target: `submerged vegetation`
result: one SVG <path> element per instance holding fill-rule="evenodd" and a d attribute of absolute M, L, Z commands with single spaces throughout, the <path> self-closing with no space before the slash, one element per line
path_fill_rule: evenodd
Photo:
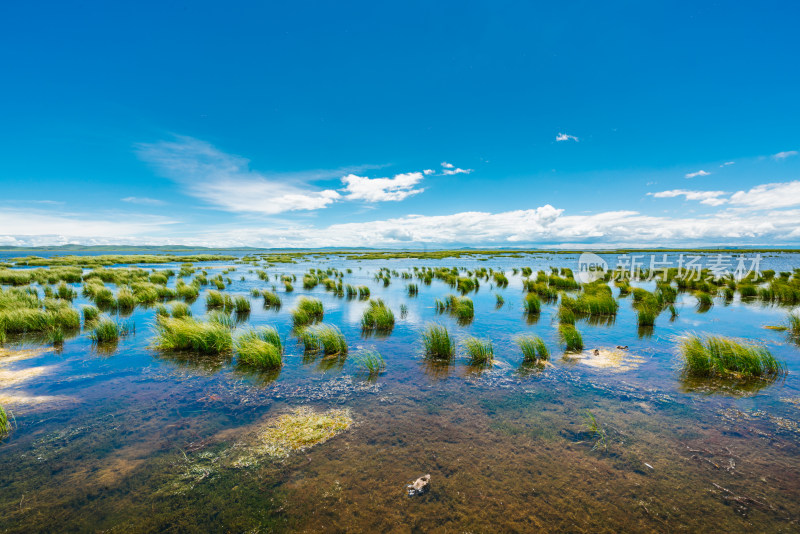
<path fill-rule="evenodd" d="M 369 378 L 374 378 L 381 374 L 385 370 L 386 366 L 383 356 L 379 352 L 372 350 L 362 351 L 358 358 L 357 362 L 360 368 L 367 374 Z"/>
<path fill-rule="evenodd" d="M 10 425 L 7 414 L 4 408 L 0 405 L 0 440 L 10 431 Z"/>
<path fill-rule="evenodd" d="M 349 428 L 354 422 L 348 409 L 332 409 L 325 412 L 319 412 L 307 407 L 300 407 L 289 413 L 279 416 L 268 424 L 258 437 L 260 442 L 258 448 L 267 455 L 276 458 L 286 458 L 292 453 L 323 443 Z"/>

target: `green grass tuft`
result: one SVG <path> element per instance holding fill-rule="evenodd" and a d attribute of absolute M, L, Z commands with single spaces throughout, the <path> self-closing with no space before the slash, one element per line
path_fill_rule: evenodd
<path fill-rule="evenodd" d="M 282 359 L 283 345 L 277 330 L 271 327 L 263 327 L 258 329 L 249 330 L 238 336 L 235 342 L 235 349 L 238 355 L 238 361 L 245 365 L 266 369 L 276 369 L 282 366 Z"/>
<path fill-rule="evenodd" d="M 374 299 L 369 302 L 368 306 L 364 311 L 361 322 L 362 328 L 365 332 L 370 332 L 374 331 L 379 333 L 386 334 L 391 333 L 395 323 L 395 318 L 393 313 L 385 304 L 382 299 Z"/>
<path fill-rule="evenodd" d="M 95 343 L 113 343 L 119 340 L 119 338 L 130 334 L 133 330 L 133 326 L 127 322 L 121 324 L 107 316 L 99 318 L 94 324 L 94 328 L 89 335 L 90 339 Z"/>
<path fill-rule="evenodd" d="M 304 345 L 305 351 L 315 353 L 321 352 L 326 355 L 346 355 L 348 352 L 348 346 L 345 337 L 335 325 L 317 324 L 302 329 L 298 336 L 300 340 Z"/>
<path fill-rule="evenodd" d="M 374 378 L 384 372 L 386 365 L 383 357 L 378 351 L 366 350 L 360 354 L 357 360 L 358 365 L 370 378 Z"/>
<path fill-rule="evenodd" d="M 433 324 L 428 325 L 422 336 L 426 357 L 438 360 L 450 360 L 454 358 L 455 354 L 455 345 L 447 329 L 443 326 Z"/>
<path fill-rule="evenodd" d="M 156 348 L 162 350 L 185 350 L 211 354 L 216 354 L 231 351 L 233 344 L 231 329 L 228 325 L 215 321 L 201 321 L 188 317 L 182 318 L 159 318 L 156 323 L 156 336 L 154 342 Z"/>
<path fill-rule="evenodd" d="M 313 298 L 301 297 L 298 302 L 296 308 L 291 312 L 294 326 L 301 327 L 309 325 L 316 322 L 322 321 L 324 316 L 324 308 L 321 301 Z"/>
<path fill-rule="evenodd" d="M 471 337 L 464 340 L 464 345 L 471 365 L 480 366 L 491 364 L 494 357 L 492 341 L 488 339 L 484 340 L 475 337 Z"/>
<path fill-rule="evenodd" d="M 574 325 L 566 324 L 559 324 L 559 336 L 561 340 L 566 346 L 566 351 L 571 352 L 578 352 L 582 351 L 584 346 L 581 334 L 575 327 Z"/>
<path fill-rule="evenodd" d="M 545 361 L 550 359 L 550 353 L 546 344 L 542 338 L 537 336 L 533 337 L 528 336 L 525 336 L 518 338 L 517 343 L 523 354 L 523 361 L 528 362 Z"/>
<path fill-rule="evenodd" d="M 749 343 L 745 343 L 718 336 L 701 337 L 693 335 L 686 338 L 682 343 L 680 349 L 684 365 L 684 372 L 690 376 L 701 377 L 773 377 L 782 376 L 788 373 L 785 363 L 778 360 L 764 347 Z"/>

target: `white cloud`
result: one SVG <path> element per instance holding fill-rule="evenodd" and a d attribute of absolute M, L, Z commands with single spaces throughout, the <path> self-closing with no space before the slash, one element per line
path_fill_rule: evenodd
<path fill-rule="evenodd" d="M 425 189 L 414 189 L 414 186 L 424 179 L 422 171 L 395 175 L 393 178 L 372 178 L 362 177 L 352 174 L 346 176 L 341 180 L 345 184 L 346 200 L 363 200 L 369 202 L 392 201 L 400 201 L 412 195 L 420 193 Z"/>
<path fill-rule="evenodd" d="M 162 200 L 145 197 L 137 197 L 131 196 L 120 199 L 121 201 L 129 203 L 144 205 L 148 205 L 155 206 L 163 205 L 166 203 Z"/>
<path fill-rule="evenodd" d="M 701 170 L 692 173 L 688 173 L 684 176 L 689 179 L 700 176 L 702 177 L 710 175 L 711 173 L 701 169 Z"/>
<path fill-rule="evenodd" d="M 800 181 L 765 184 L 754 187 L 747 191 L 739 191 L 733 194 L 730 198 L 729 204 L 752 209 L 776 209 L 796 206 L 800 206 Z"/>
<path fill-rule="evenodd" d="M 798 151 L 794 150 L 789 150 L 791 151 L 784 151 L 777 153 L 772 156 L 772 158 L 776 160 L 780 160 L 799 155 L 798 154 Z"/>
<path fill-rule="evenodd" d="M 270 215 L 297 210 L 313 210 L 324 208 L 341 197 L 335 190 L 314 188 L 302 178 L 331 177 L 325 173 L 301 175 L 266 175 L 249 169 L 249 160 L 239 156 L 226 154 L 208 143 L 189 137 L 178 137 L 176 141 L 137 145 L 139 156 L 154 167 L 157 172 L 184 185 L 189 194 L 225 210 L 236 212 L 250 212 Z"/>
<path fill-rule="evenodd" d="M 445 175 L 468 174 L 474 171 L 471 169 L 453 168 L 449 168 L 451 169 L 447 169 L 443 170 L 442 174 Z"/>
<path fill-rule="evenodd" d="M 576 142 L 579 142 L 579 138 L 575 136 L 566 134 L 564 133 L 559 133 L 556 137 L 556 141 L 559 142 L 572 140 Z"/>
<path fill-rule="evenodd" d="M 677 190 L 671 190 L 652 193 L 647 193 L 655 198 L 673 198 L 683 196 L 687 200 L 700 201 L 700 203 L 712 206 L 718 206 L 727 202 L 727 199 L 718 198 L 728 193 L 721 191 L 696 191 L 676 189 Z"/>
<path fill-rule="evenodd" d="M 442 161 L 441 166 L 445 168 L 450 169 L 454 168 L 454 165 L 447 162 L 443 162 Z"/>
<path fill-rule="evenodd" d="M 430 175 L 434 174 L 435 171 L 432 169 L 425 169 L 423 172 L 424 175 Z"/>
<path fill-rule="evenodd" d="M 727 161 L 720 165 L 720 167 L 723 167 L 733 165 L 735 164 L 735 161 Z"/>

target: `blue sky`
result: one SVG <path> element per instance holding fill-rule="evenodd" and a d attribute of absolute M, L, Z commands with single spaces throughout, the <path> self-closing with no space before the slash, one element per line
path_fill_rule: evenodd
<path fill-rule="evenodd" d="M 788 2 L 505 2 L 307 3 L 273 2 L 16 2 L 0 6 L 0 245 L 85 244 L 187 244 L 217 246 L 348 246 L 415 247 L 460 246 L 770 245 L 800 245 L 800 75 L 796 26 L 800 7 Z"/>

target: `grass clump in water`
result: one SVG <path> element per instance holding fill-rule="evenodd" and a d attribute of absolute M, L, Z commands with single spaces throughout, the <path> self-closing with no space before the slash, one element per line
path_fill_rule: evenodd
<path fill-rule="evenodd" d="M 100 310 L 96 307 L 91 305 L 86 305 L 82 307 L 84 322 L 87 323 L 91 322 L 97 319 L 100 314 Z"/>
<path fill-rule="evenodd" d="M 90 339 L 95 343 L 114 343 L 118 341 L 120 337 L 126 336 L 134 331 L 133 325 L 128 323 L 119 323 L 109 317 L 100 317 L 95 323 L 94 328 L 89 335 Z"/>
<path fill-rule="evenodd" d="M 322 320 L 324 316 L 324 307 L 320 300 L 312 298 L 301 297 L 298 302 L 296 307 L 292 312 L 293 323 L 295 327 L 302 327 Z"/>
<path fill-rule="evenodd" d="M 488 339 L 484 340 L 474 337 L 465 339 L 464 344 L 467 354 L 470 359 L 470 364 L 476 366 L 482 366 L 492 363 L 494 355 L 492 342 Z"/>
<path fill-rule="evenodd" d="M 386 305 L 382 299 L 372 299 L 363 314 L 361 322 L 362 328 L 365 332 L 370 332 L 374 331 L 379 333 L 386 334 L 391 333 L 395 323 L 395 318 L 393 312 Z"/>
<path fill-rule="evenodd" d="M 695 377 L 742 377 L 749 378 L 760 377 L 771 378 L 785 375 L 788 371 L 784 362 L 778 360 L 764 347 L 748 343 L 744 343 L 720 336 L 712 336 L 702 337 L 691 335 L 682 342 L 680 349 L 684 365 L 684 371 L 687 375 Z"/>
<path fill-rule="evenodd" d="M 235 347 L 240 363 L 253 367 L 268 369 L 274 369 L 282 367 L 282 361 L 283 345 L 277 330 L 271 327 L 263 327 L 258 329 L 250 330 L 240 335 L 235 342 Z"/>
<path fill-rule="evenodd" d="M 4 436 L 10 432 L 11 428 L 8 418 L 8 416 L 4 408 L 0 405 L 0 438 L 4 437 Z"/>
<path fill-rule="evenodd" d="M 523 307 L 526 313 L 530 315 L 536 314 L 540 313 L 541 309 L 541 301 L 536 293 L 527 293 L 523 301 Z"/>
<path fill-rule="evenodd" d="M 275 293 L 271 291 L 265 290 L 260 293 L 264 300 L 264 308 L 280 309 L 282 305 L 282 301 L 280 297 Z"/>
<path fill-rule="evenodd" d="M 448 331 L 444 326 L 433 324 L 427 327 L 422 336 L 426 357 L 437 360 L 452 360 L 455 355 L 455 344 Z"/>
<path fill-rule="evenodd" d="M 357 362 L 360 368 L 367 374 L 369 378 L 374 378 L 381 374 L 385 370 L 386 366 L 384 359 L 380 353 L 376 351 L 368 350 L 360 354 Z"/>
<path fill-rule="evenodd" d="M 237 296 L 234 300 L 233 306 L 236 313 L 240 315 L 244 315 L 250 313 L 251 309 L 251 304 L 249 299 L 243 296 Z"/>
<path fill-rule="evenodd" d="M 542 338 L 537 336 L 525 336 L 520 338 L 516 341 L 523 354 L 523 361 L 531 363 L 538 361 L 547 361 L 550 357 L 550 353 L 546 344 Z"/>
<path fill-rule="evenodd" d="M 210 354 L 216 354 L 230 351 L 233 346 L 233 341 L 230 326 L 216 321 L 199 321 L 190 317 L 178 318 L 170 318 L 163 317 L 156 320 L 156 336 L 154 342 L 156 348 L 160 350 L 184 350 Z"/>
<path fill-rule="evenodd" d="M 607 435 L 605 430 L 601 424 L 597 421 L 595 417 L 591 412 L 587 412 L 586 416 L 586 420 L 583 427 L 596 439 L 592 450 L 600 448 L 607 449 Z"/>
<path fill-rule="evenodd" d="M 793 336 L 800 336 L 800 313 L 796 312 L 788 314 L 789 325 L 789 329 Z"/>
<path fill-rule="evenodd" d="M 348 346 L 345 337 L 335 325 L 317 324 L 305 328 L 300 332 L 299 337 L 304 346 L 305 352 L 316 353 L 321 352 L 325 355 L 346 355 L 348 352 Z"/>
<path fill-rule="evenodd" d="M 174 318 L 189 317 L 192 315 L 190 306 L 184 302 L 176 301 L 171 303 L 171 316 Z"/>
<path fill-rule="evenodd" d="M 578 352 L 582 351 L 584 346 L 581 334 L 573 325 L 563 323 L 559 325 L 559 336 L 561 340 L 566 346 L 566 352 Z"/>

